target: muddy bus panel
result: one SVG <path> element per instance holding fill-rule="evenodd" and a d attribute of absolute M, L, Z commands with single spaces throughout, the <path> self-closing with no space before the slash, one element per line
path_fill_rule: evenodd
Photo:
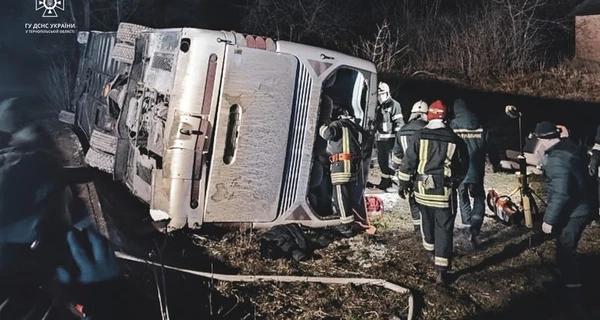
<path fill-rule="evenodd" d="M 154 221 L 168 222 L 168 231 L 186 227 L 197 229 L 205 223 L 250 223 L 256 227 L 270 227 L 278 224 L 295 223 L 316 227 L 340 224 L 339 219 L 331 209 L 330 178 L 324 175 L 319 159 L 327 156 L 322 139 L 318 135 L 320 105 L 327 103 L 351 108 L 363 128 L 373 116 L 375 106 L 376 72 L 372 62 L 325 49 L 233 32 L 187 28 L 155 29 L 123 22 L 116 32 L 92 32 L 79 35 L 82 50 L 75 92 L 75 122 L 89 142 L 86 158 L 88 165 L 109 173 L 128 188 L 134 196 L 149 205 L 149 214 Z"/>

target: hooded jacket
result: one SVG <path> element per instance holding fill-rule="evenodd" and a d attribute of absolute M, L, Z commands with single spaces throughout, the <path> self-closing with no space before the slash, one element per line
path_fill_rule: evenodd
<path fill-rule="evenodd" d="M 585 151 L 580 148 L 568 139 L 562 139 L 557 143 L 546 151 L 547 158 L 544 170 L 547 184 L 548 196 L 549 197 L 545 214 L 543 220 L 547 223 L 554 226 L 564 226 L 569 218 L 584 217 L 589 216 L 591 204 L 590 202 L 589 181 L 586 170 Z"/>
<path fill-rule="evenodd" d="M 463 99 L 457 99 L 454 104 L 454 110 L 455 118 L 451 121 L 450 126 L 458 136 L 462 138 L 466 143 L 469 154 L 469 167 L 463 183 L 483 183 L 486 155 L 488 153 L 493 166 L 498 166 L 500 162 L 499 154 L 490 140 L 487 128 L 480 123 L 478 117 L 468 109 Z"/>

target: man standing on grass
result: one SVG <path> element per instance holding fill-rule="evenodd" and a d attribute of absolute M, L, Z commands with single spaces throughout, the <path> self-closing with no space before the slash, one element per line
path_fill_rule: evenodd
<path fill-rule="evenodd" d="M 546 151 L 542 160 L 549 198 L 543 220 L 542 229 L 544 233 L 553 235 L 556 239 L 556 262 L 558 271 L 557 284 L 561 290 L 565 290 L 567 294 L 569 305 L 574 311 L 582 311 L 582 287 L 579 268 L 577 260 L 577 247 L 582 234 L 590 219 L 591 195 L 588 190 L 588 179 L 585 160 L 585 150 L 577 146 L 569 139 L 560 139 L 560 131 L 554 123 L 544 121 L 536 124 L 535 133 L 536 138 L 545 140 Z"/>
<path fill-rule="evenodd" d="M 390 162 L 391 153 L 394 146 L 395 135 L 404 124 L 402 111 L 399 103 L 391 97 L 389 85 L 380 81 L 378 88 L 378 105 L 375 112 L 375 123 L 377 132 L 376 141 L 378 163 L 381 171 L 381 179 L 378 188 L 385 191 L 392 186 L 392 178 L 395 172 L 391 167 Z"/>
<path fill-rule="evenodd" d="M 485 201 L 484 180 L 486 157 L 488 154 L 495 172 L 500 168 L 500 158 L 498 153 L 490 139 L 487 128 L 480 123 L 478 116 L 469 109 L 463 99 L 457 99 L 454 103 L 454 118 L 449 125 L 455 133 L 465 141 L 469 152 L 469 167 L 465 178 L 458 188 L 458 196 L 460 207 L 462 223 L 468 226 L 464 231 L 466 237 L 473 247 L 477 248 L 480 244 L 479 236 L 483 222 L 485 210 Z M 473 200 L 473 206 L 471 206 L 471 197 Z"/>
<path fill-rule="evenodd" d="M 468 152 L 464 143 L 446 124 L 447 106 L 438 100 L 429 105 L 427 116 L 429 123 L 422 129 L 414 134 L 412 142 L 407 149 L 398 173 L 399 183 L 399 194 L 402 199 L 414 189 L 415 200 L 420 205 L 421 219 L 421 226 L 423 233 L 423 245 L 432 257 L 434 261 L 436 274 L 436 284 L 447 284 L 447 273 L 451 268 L 453 253 L 453 236 L 455 213 L 450 202 L 453 196 L 454 190 L 460 183 L 464 177 L 468 163 Z"/>
<path fill-rule="evenodd" d="M 427 119 L 428 105 L 422 100 L 415 103 L 412 108 L 409 122 L 405 125 L 396 133 L 395 144 L 392 153 L 392 164 L 394 169 L 398 170 L 401 164 L 407 149 L 412 143 L 414 134 L 427 125 Z M 421 215 L 419 207 L 415 200 L 414 194 L 411 192 L 408 196 L 408 200 L 414 227 L 415 234 L 418 239 L 421 238 Z M 385 190 L 390 193 L 398 192 L 398 188 L 393 186 Z"/>
<path fill-rule="evenodd" d="M 356 123 L 351 107 L 339 106 L 333 110 L 333 116 L 336 120 L 331 121 L 332 111 L 327 111 L 329 116 L 319 129 L 320 136 L 328 142 L 327 148 L 330 154 L 330 163 L 331 180 L 333 187 L 333 203 L 336 213 L 340 215 L 342 226 L 339 231 L 345 236 L 350 237 L 354 235 L 353 222 L 363 231 L 374 234 L 375 228 L 369 224 L 364 201 L 364 175 L 361 169 L 362 161 L 362 141 L 364 134 L 362 127 Z"/>

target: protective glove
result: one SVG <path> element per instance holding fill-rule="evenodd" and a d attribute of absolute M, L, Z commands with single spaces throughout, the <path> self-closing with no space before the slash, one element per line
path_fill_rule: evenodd
<path fill-rule="evenodd" d="M 543 222 L 542 227 L 542 231 L 547 234 L 550 234 L 552 231 L 553 226 L 545 222 Z"/>
<path fill-rule="evenodd" d="M 85 229 L 81 231 L 72 228 L 67 235 L 67 241 L 70 252 L 78 270 L 79 276 L 77 280 L 72 270 L 67 271 L 67 267 L 61 266 L 57 268 L 57 280 L 65 285 L 71 283 L 75 280 L 82 284 L 93 284 L 113 280 L 119 277 L 120 271 L 115 255 L 108 241 L 94 229 Z"/>
<path fill-rule="evenodd" d="M 411 192 L 413 185 L 411 182 L 400 180 L 398 183 L 398 194 L 402 199 L 406 199 L 407 194 Z"/>

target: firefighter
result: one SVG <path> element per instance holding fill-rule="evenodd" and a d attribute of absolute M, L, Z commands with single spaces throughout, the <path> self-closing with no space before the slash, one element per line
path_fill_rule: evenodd
<path fill-rule="evenodd" d="M 396 134 L 395 143 L 392 153 L 392 165 L 395 170 L 398 170 L 408 147 L 412 142 L 413 135 L 427 124 L 427 117 L 428 105 L 422 100 L 415 103 L 412 108 L 408 123 L 401 128 Z M 410 193 L 408 196 L 408 200 L 412 218 L 415 233 L 418 239 L 421 235 L 420 229 L 421 223 L 421 215 L 419 207 L 415 201 L 414 194 Z M 398 192 L 398 188 L 393 186 L 385 190 L 388 192 Z"/>
<path fill-rule="evenodd" d="M 479 237 L 484 218 L 485 208 L 485 193 L 483 184 L 485 171 L 486 154 L 488 155 L 493 167 L 494 172 L 498 171 L 500 164 L 500 157 L 491 140 L 487 128 L 480 123 L 478 117 L 467 106 L 463 99 L 457 99 L 454 103 L 453 109 L 455 117 L 450 123 L 450 126 L 458 136 L 464 140 L 467 146 L 469 154 L 469 167 L 466 176 L 458 188 L 458 197 L 460 208 L 462 223 L 467 226 L 464 230 L 464 234 L 474 248 L 480 246 L 480 241 Z M 471 197 L 474 201 L 471 207 Z"/>
<path fill-rule="evenodd" d="M 394 146 L 395 134 L 404 124 L 402 112 L 400 104 L 391 97 L 389 86 L 385 82 L 380 82 L 378 88 L 378 105 L 375 112 L 375 124 L 377 129 L 376 142 L 378 163 L 381 171 L 381 179 L 378 188 L 384 190 L 392 186 L 392 179 L 395 173 L 390 164 L 391 153 Z"/>
<path fill-rule="evenodd" d="M 468 152 L 463 140 L 454 133 L 446 124 L 447 106 L 439 100 L 434 102 L 429 106 L 427 115 L 428 123 L 425 127 L 413 135 L 413 140 L 407 149 L 397 174 L 399 179 L 399 194 L 401 198 L 406 198 L 407 193 L 414 192 L 415 200 L 419 204 L 421 215 L 422 242 L 425 250 L 433 257 L 436 274 L 436 283 L 441 284 L 447 283 L 447 273 L 451 268 L 453 252 L 453 234 L 455 215 L 451 202 L 453 198 L 454 189 L 458 186 L 464 177 L 468 163 Z"/>
<path fill-rule="evenodd" d="M 581 289 L 581 279 L 577 259 L 577 247 L 583 231 L 589 221 L 592 196 L 588 190 L 589 177 L 587 172 L 585 158 L 585 150 L 575 144 L 568 138 L 560 138 L 560 131 L 554 123 L 544 121 L 537 124 L 535 130 L 535 136 L 546 141 L 543 163 L 543 168 L 546 179 L 548 194 L 548 201 L 543 220 L 542 229 L 544 233 L 554 235 L 556 239 L 556 262 L 559 273 L 557 283 L 567 294 L 569 305 L 577 310 L 581 307 L 582 294 Z"/>
<path fill-rule="evenodd" d="M 361 127 L 356 123 L 350 108 L 337 106 L 333 112 L 337 119 L 334 121 L 328 120 L 319 128 L 319 133 L 322 138 L 328 141 L 327 149 L 330 154 L 330 163 L 331 180 L 333 187 L 333 206 L 340 218 L 342 225 L 340 232 L 346 236 L 353 236 L 353 221 L 364 229 L 371 230 L 367 217 L 363 194 L 364 190 L 364 177 L 362 169 L 362 141 L 364 133 Z"/>

